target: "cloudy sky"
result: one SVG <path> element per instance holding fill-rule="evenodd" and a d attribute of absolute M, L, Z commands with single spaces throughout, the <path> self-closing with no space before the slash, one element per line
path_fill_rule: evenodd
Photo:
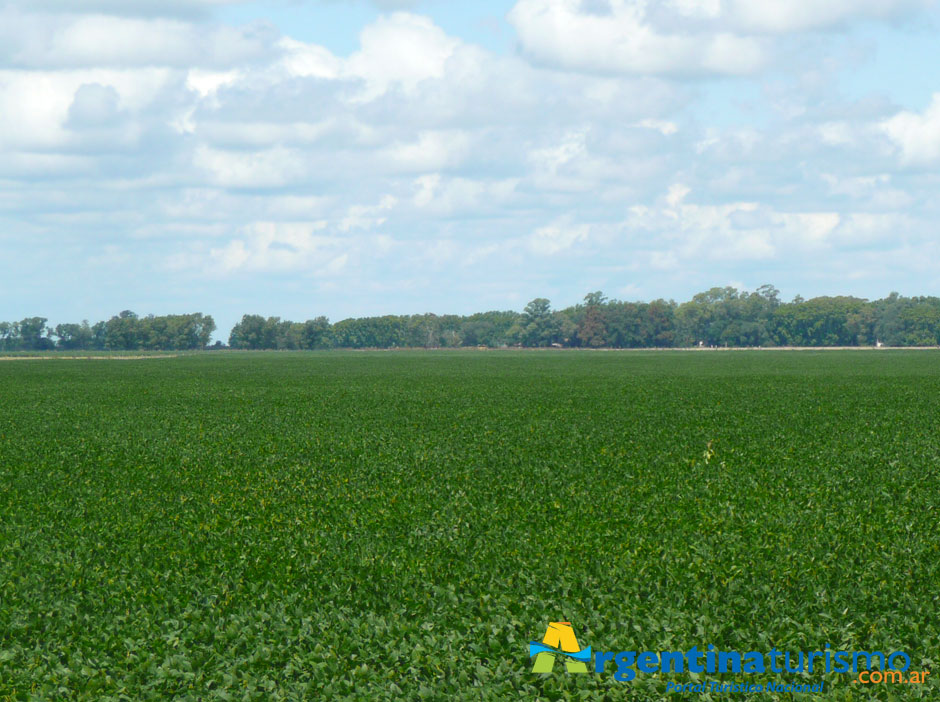
<path fill-rule="evenodd" d="M 215 315 L 221 336 L 245 312 L 294 318 L 520 309 L 536 295 L 566 307 L 593 289 L 621 299 L 686 298 L 710 286 L 776 284 L 784 296 L 940 294 L 940 77 L 940 8 L 928 0 L 271 0 L 0 0 L 0 320 L 41 314 L 54 322 L 106 318 L 128 307 L 141 314 L 199 311 Z"/>

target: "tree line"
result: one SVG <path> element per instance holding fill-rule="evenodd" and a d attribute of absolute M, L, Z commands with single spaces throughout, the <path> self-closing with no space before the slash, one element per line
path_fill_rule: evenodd
<path fill-rule="evenodd" d="M 87 320 L 80 323 L 67 323 L 49 327 L 47 318 L 33 317 L 16 322 L 0 322 L 0 351 L 82 350 L 199 350 L 208 346 L 216 326 L 213 317 L 199 313 L 191 314 L 140 317 L 132 311 L 124 311 L 108 320 L 91 325 Z"/>
<path fill-rule="evenodd" d="M 575 347 L 604 348 L 831 346 L 940 346 L 940 297 L 904 297 L 896 293 L 874 301 L 849 296 L 821 297 L 781 302 L 777 288 L 767 284 L 752 292 L 721 286 L 695 295 L 690 301 L 679 304 L 673 301 L 631 302 L 609 299 L 601 292 L 588 293 L 582 303 L 555 311 L 545 297 L 531 300 L 522 311 L 493 311 L 467 315 L 396 315 L 346 319 L 332 324 L 325 316 L 300 322 L 247 314 L 232 328 L 227 345 L 235 349 L 309 350 L 339 348 Z M 127 310 L 105 322 L 48 326 L 45 318 L 35 317 L 12 323 L 0 323 L 0 350 L 190 350 L 225 347 L 221 342 L 208 346 L 216 326 L 211 316 L 200 314 L 140 317 Z"/>
<path fill-rule="evenodd" d="M 468 315 L 399 315 L 348 319 L 332 324 L 324 317 L 298 322 L 247 314 L 232 330 L 228 345 L 241 349 L 300 349 L 416 347 L 435 348 L 482 346 L 493 348 L 518 347 L 645 348 L 705 346 L 732 347 L 815 346 L 932 346 L 940 344 L 940 297 L 904 297 L 894 293 L 876 302 L 848 296 L 822 297 L 781 302 L 777 288 L 767 284 L 750 293 L 730 287 L 712 288 L 681 304 L 660 299 L 649 302 L 628 302 L 609 299 L 600 292 L 588 293 L 581 304 L 555 311 L 548 300 L 540 297 L 528 303 L 522 312 L 496 311 Z"/>

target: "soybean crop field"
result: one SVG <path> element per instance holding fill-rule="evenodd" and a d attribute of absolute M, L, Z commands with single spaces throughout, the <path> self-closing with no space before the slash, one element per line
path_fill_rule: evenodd
<path fill-rule="evenodd" d="M 542 352 L 209 353 L 162 359 L 97 361 L 66 360 L 0 364 L 0 700 L 510 700 L 817 699 L 800 694 L 666 694 L 668 681 L 826 682 L 825 700 L 937 700 L 940 677 L 940 354 L 931 351 L 743 352 L 724 353 Z M 727 651 L 906 650 L 915 670 L 933 671 L 924 685 L 864 685 L 845 674 L 647 674 L 622 683 L 605 674 L 533 673 L 527 647 L 554 621 L 570 621 L 581 645 L 603 650 L 666 651 L 713 645 Z"/>

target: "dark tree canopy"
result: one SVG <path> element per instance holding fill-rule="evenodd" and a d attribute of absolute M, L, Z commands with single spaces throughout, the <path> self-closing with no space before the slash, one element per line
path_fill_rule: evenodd
<path fill-rule="evenodd" d="M 192 350 L 203 349 L 208 345 L 216 326 L 212 317 L 201 313 L 178 315 L 140 317 L 131 311 L 124 311 L 108 320 L 97 323 L 92 327 L 87 320 L 80 323 L 64 323 L 51 328 L 47 326 L 47 319 L 38 317 L 25 319 L 19 322 L 0 323 L 0 350 L 11 351 L 31 351 L 56 349 L 69 350 Z"/>
<path fill-rule="evenodd" d="M 311 350 L 337 348 L 562 347 L 605 348 L 831 346 L 940 346 L 940 297 L 904 297 L 896 293 L 875 301 L 848 296 L 801 298 L 783 303 L 775 286 L 765 284 L 752 293 L 729 287 L 714 287 L 681 304 L 672 301 L 630 302 L 607 298 L 601 291 L 587 293 L 582 304 L 554 311 L 548 298 L 535 298 L 521 311 L 491 311 L 468 315 L 396 315 L 346 319 L 332 324 L 324 315 L 302 322 L 245 314 L 230 332 L 229 347 L 239 349 Z M 59 324 L 51 329 L 45 317 L 30 317 L 17 322 L 0 322 L 0 351 L 64 350 L 193 350 L 206 348 L 216 327 L 211 315 L 196 314 L 141 317 L 126 310 L 106 321 Z"/>
<path fill-rule="evenodd" d="M 883 300 L 872 301 L 850 297 L 822 297 L 806 300 L 798 296 L 790 303 L 781 302 L 779 289 L 765 284 L 752 293 L 729 287 L 716 287 L 696 295 L 682 305 L 672 301 L 630 302 L 607 298 L 601 291 L 587 293 L 582 304 L 554 311 L 548 298 L 535 298 L 520 312 L 487 312 L 464 316 L 421 315 L 347 319 L 332 325 L 323 317 L 302 324 L 247 316 L 233 329 L 229 344 L 235 348 L 299 348 L 287 341 L 290 330 L 312 325 L 316 333 L 301 337 L 299 349 L 483 346 L 495 348 L 516 346 L 529 347 L 638 348 L 685 347 L 863 346 L 879 343 L 889 346 L 930 346 L 940 344 L 940 297 L 903 298 L 895 293 Z M 264 334 L 250 331 L 262 328 L 281 331 Z"/>

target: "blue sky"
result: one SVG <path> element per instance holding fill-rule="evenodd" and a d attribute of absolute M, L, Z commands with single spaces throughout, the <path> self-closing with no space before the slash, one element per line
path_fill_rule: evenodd
<path fill-rule="evenodd" d="M 223 339 L 243 312 L 294 318 L 520 309 L 535 296 L 549 297 L 557 308 L 573 304 L 594 289 L 620 299 L 686 298 L 711 286 L 776 284 L 784 296 L 940 294 L 937 188 L 940 162 L 940 9 L 931 0 L 450 0 L 283 0 L 265 3 L 230 0 L 0 0 L 0 320 L 45 315 L 52 322 L 106 318 L 126 308 L 142 314 L 201 311 L 215 316 Z"/>

